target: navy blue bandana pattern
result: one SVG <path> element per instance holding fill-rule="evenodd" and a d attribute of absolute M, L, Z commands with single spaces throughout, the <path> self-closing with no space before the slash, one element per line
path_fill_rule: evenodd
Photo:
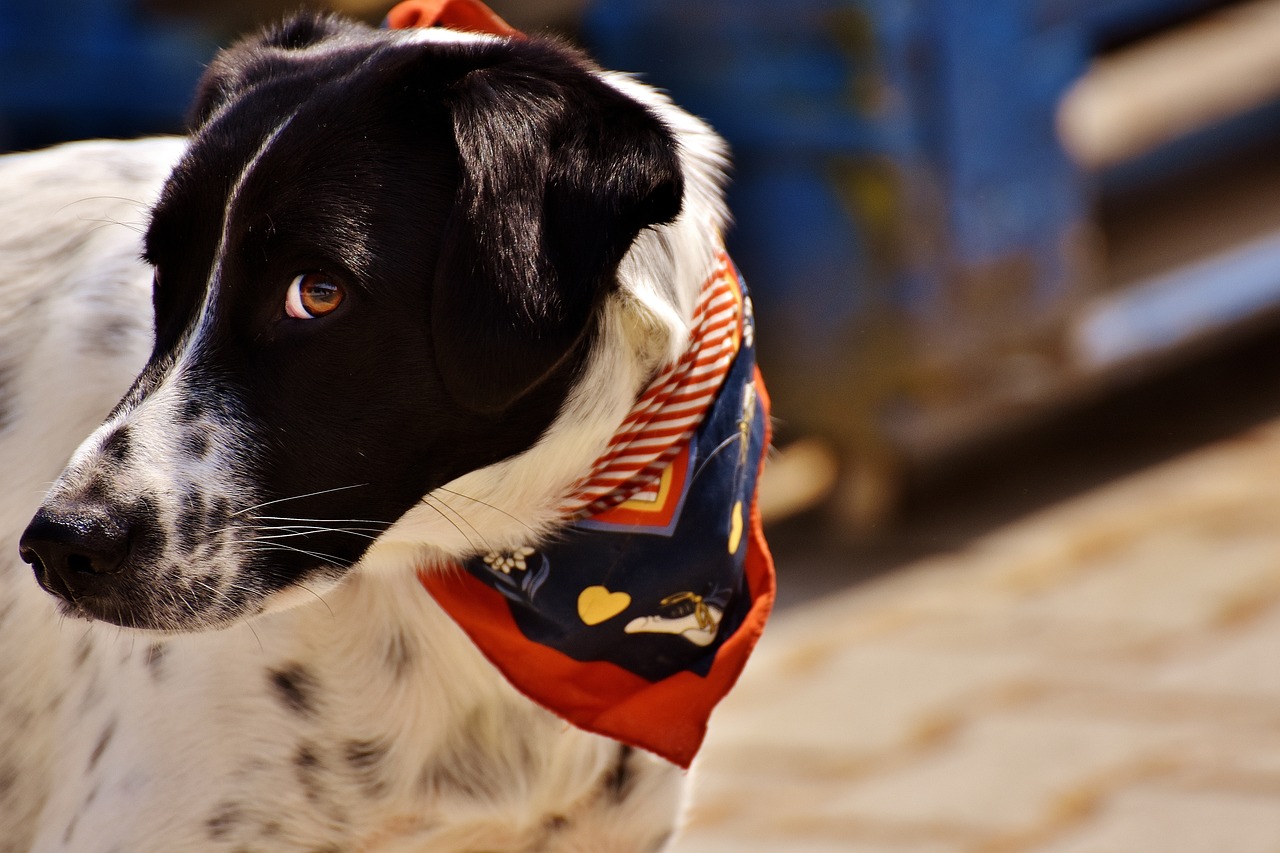
<path fill-rule="evenodd" d="M 552 543 L 476 557 L 463 564 L 467 572 L 506 597 L 515 622 L 528 640 L 550 647 L 578 661 L 607 661 L 652 682 L 683 670 L 706 675 L 722 643 L 740 626 L 753 604 L 743 571 L 748 547 L 747 529 L 768 426 L 756 385 L 753 320 L 745 291 L 741 344 L 723 384 L 692 439 L 664 474 L 663 493 L 652 514 L 609 511 L 571 524 Z"/>

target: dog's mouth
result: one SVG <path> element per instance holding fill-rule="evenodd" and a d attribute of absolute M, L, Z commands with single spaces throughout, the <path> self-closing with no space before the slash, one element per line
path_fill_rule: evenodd
<path fill-rule="evenodd" d="M 253 545 L 263 534 L 251 525 L 231 519 L 199 536 L 167 536 L 148 523 L 92 507 L 59 507 L 55 504 L 41 508 L 21 538 L 19 554 L 31 567 L 39 585 L 57 599 L 62 615 L 115 624 L 127 628 L 175 632 L 193 632 L 223 628 L 261 612 L 281 609 L 303 600 L 312 600 L 344 575 L 349 563 L 342 560 L 324 561 L 301 545 L 283 553 Z M 290 562 L 281 562 L 276 553 L 289 554 Z"/>
<path fill-rule="evenodd" d="M 93 589 L 87 591 L 84 579 L 77 578 L 78 586 L 73 587 L 58 572 L 50 571 L 36 555 L 24 550 L 21 557 L 31 564 L 38 584 L 56 599 L 60 615 L 84 620 L 106 622 L 123 628 L 170 633 L 193 633 L 224 629 L 261 614 L 281 611 L 321 600 L 323 594 L 338 584 L 345 575 L 345 569 L 329 566 L 318 566 L 303 577 L 277 589 L 254 583 L 218 583 L 211 577 L 171 577 L 164 581 L 122 576 L 92 579 Z"/>

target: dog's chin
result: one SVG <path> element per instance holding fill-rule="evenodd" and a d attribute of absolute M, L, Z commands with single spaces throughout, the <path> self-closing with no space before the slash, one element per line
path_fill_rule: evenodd
<path fill-rule="evenodd" d="M 55 602 L 60 616 L 95 623 L 106 623 L 127 631 L 136 631 L 144 633 L 183 634 L 210 632 L 228 628 L 261 611 L 258 607 L 250 605 L 242 615 L 230 614 L 224 610 L 205 612 L 193 608 L 181 613 L 167 609 L 156 610 L 136 602 L 109 597 L 84 598 L 69 600 L 55 596 Z"/>
<path fill-rule="evenodd" d="M 186 596 L 173 592 L 158 594 L 155 586 L 124 585 L 100 594 L 70 597 L 41 584 L 54 599 L 60 615 L 67 618 L 112 624 L 118 628 L 148 633 L 185 634 L 220 631 L 265 614 L 284 612 L 303 606 L 327 607 L 322 596 L 339 585 L 346 571 L 333 567 L 319 567 L 305 574 L 305 578 L 274 591 L 240 592 L 233 599 L 222 596 Z"/>

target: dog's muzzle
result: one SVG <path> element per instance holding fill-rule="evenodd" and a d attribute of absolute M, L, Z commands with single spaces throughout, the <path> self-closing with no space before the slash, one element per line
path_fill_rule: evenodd
<path fill-rule="evenodd" d="M 19 545 L 21 558 L 33 567 L 38 583 L 47 591 L 69 602 L 102 594 L 111 584 L 111 576 L 121 572 L 129 555 L 134 524 L 107 505 L 72 504 L 58 508 L 42 507 L 22 535 Z"/>

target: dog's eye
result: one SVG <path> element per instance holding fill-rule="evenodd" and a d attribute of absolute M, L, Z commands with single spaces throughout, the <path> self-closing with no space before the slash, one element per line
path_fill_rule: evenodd
<path fill-rule="evenodd" d="M 345 294 L 341 286 L 322 273 L 307 273 L 296 276 L 291 282 L 287 291 L 285 307 L 288 316 L 299 319 L 311 319 L 326 315 L 335 310 L 342 302 Z"/>

